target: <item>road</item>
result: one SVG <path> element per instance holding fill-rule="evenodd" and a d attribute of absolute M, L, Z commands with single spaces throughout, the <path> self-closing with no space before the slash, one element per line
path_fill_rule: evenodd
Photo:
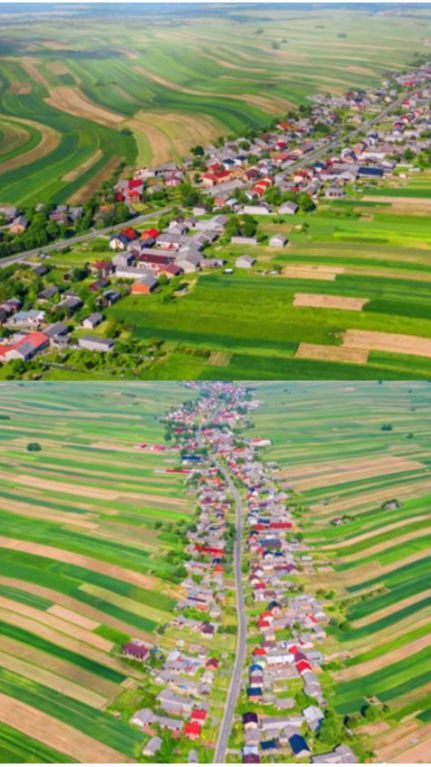
<path fill-rule="evenodd" d="M 238 490 L 234 484 L 230 475 L 223 465 L 215 461 L 217 467 L 224 477 L 234 500 L 236 513 L 235 518 L 236 533 L 234 543 L 233 560 L 237 616 L 237 630 L 236 653 L 228 694 L 225 703 L 222 721 L 219 730 L 213 761 L 217 763 L 224 763 L 228 739 L 231 731 L 237 702 L 240 691 L 246 650 L 247 624 L 242 579 L 241 561 L 243 521 L 243 510 L 241 497 Z"/>
<path fill-rule="evenodd" d="M 41 253 L 46 253 L 63 249 L 72 245 L 82 243 L 97 237 L 111 234 L 121 230 L 128 226 L 135 226 L 143 223 L 147 220 L 152 220 L 156 216 L 160 216 L 172 209 L 170 206 L 150 213 L 139 215 L 124 222 L 97 230 L 93 229 L 81 235 L 74 236 L 64 240 L 59 241 L 55 241 L 45 246 L 22 252 L 1 259 L 0 266 L 5 266 L 22 261 L 24 261 Z"/>

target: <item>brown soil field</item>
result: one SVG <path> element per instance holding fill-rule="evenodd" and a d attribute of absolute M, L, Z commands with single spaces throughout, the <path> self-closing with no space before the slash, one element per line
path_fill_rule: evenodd
<path fill-rule="evenodd" d="M 119 164 L 122 159 L 118 156 L 113 155 L 107 162 L 101 170 L 97 173 L 85 184 L 77 190 L 74 194 L 69 197 L 68 202 L 70 204 L 76 204 L 84 202 L 90 198 L 99 190 L 101 185 L 105 180 L 110 178 L 115 169 Z"/>
<path fill-rule="evenodd" d="M 134 585 L 147 589 L 154 589 L 159 588 L 160 584 L 159 580 L 153 576 L 148 576 L 108 563 L 61 549 L 45 545 L 0 536 L 0 548 L 4 548 L 17 550 L 52 559 L 65 562 L 86 568 L 90 570 L 104 574 Z"/>
<path fill-rule="evenodd" d="M 60 140 L 60 136 L 58 132 L 48 126 L 29 120 L 24 120 L 20 118 L 17 123 L 27 124 L 31 125 L 39 131 L 41 135 L 41 140 L 37 146 L 16 156 L 11 158 L 0 164 L 0 169 L 1 173 L 23 166 L 35 161 L 41 157 L 48 155 L 58 146 Z M 7 120 L 14 121 L 14 117 Z"/>
<path fill-rule="evenodd" d="M 321 308 L 326 308 L 356 311 L 361 311 L 363 307 L 368 301 L 370 299 L 362 298 L 352 298 L 340 296 L 335 296 L 320 294 L 296 293 L 294 297 L 293 306 L 301 306 Z"/>
<path fill-rule="evenodd" d="M 69 679 L 85 688 L 96 691 L 103 698 L 110 699 L 118 693 L 118 687 L 117 683 L 104 679 L 100 676 L 54 656 L 50 653 L 41 651 L 26 644 L 9 638 L 5 636 L 0 635 L 0 651 L 23 660 L 35 666 L 52 671 L 65 679 Z"/>
<path fill-rule="evenodd" d="M 431 358 L 431 339 L 401 334 L 372 331 L 352 330 L 347 330 L 344 335 L 344 346 L 356 349 L 363 349 L 367 351 L 385 351 L 389 352 L 421 356 Z"/>
<path fill-rule="evenodd" d="M 75 682 L 59 675 L 57 675 L 53 669 L 49 670 L 38 666 L 31 663 L 21 657 L 17 657 L 0 651 L 0 665 L 1 667 L 19 674 L 30 680 L 38 683 L 61 694 L 100 710 L 104 709 L 109 702 L 109 699 L 94 691 L 81 686 Z"/>
<path fill-rule="evenodd" d="M 102 150 L 98 149 L 93 155 L 80 165 L 75 168 L 65 175 L 62 180 L 69 182 L 73 181 L 78 178 L 95 164 L 102 156 Z"/>
<path fill-rule="evenodd" d="M 0 693 L 0 721 L 53 748 L 83 763 L 130 763 L 130 759 L 66 724 L 20 701 Z"/>
<path fill-rule="evenodd" d="M 384 655 L 360 664 L 346 668 L 333 674 L 333 678 L 338 682 L 346 680 L 356 679 L 379 670 L 384 665 L 386 666 L 395 663 L 411 654 L 415 653 L 429 646 L 430 640 L 430 636 L 425 636 L 410 643 L 389 652 Z"/>
<path fill-rule="evenodd" d="M 371 576 L 373 577 L 382 576 L 394 569 L 394 563 L 383 565 L 378 561 L 374 561 L 371 568 L 369 564 L 354 568 L 350 571 L 343 571 L 343 582 L 347 585 L 353 585 L 364 581 Z M 416 552 L 405 558 L 400 559 L 398 566 L 402 566 L 411 564 L 423 558 L 423 553 L 421 550 L 420 552 Z M 338 574 L 336 574 L 336 578 L 338 578 Z M 334 579 L 332 579 L 332 583 L 334 583 Z"/>
<path fill-rule="evenodd" d="M 301 342 L 294 356 L 300 359 L 313 359 L 340 362 L 352 362 L 356 364 L 366 364 L 368 357 L 368 352 L 360 350 L 346 348 L 342 346 L 322 345 L 313 344 Z"/>
<path fill-rule="evenodd" d="M 92 102 L 82 93 L 78 87 L 70 86 L 59 86 L 54 88 L 49 87 L 50 95 L 44 100 L 53 107 L 63 112 L 88 119 L 106 126 L 117 127 L 125 118 L 121 115 L 108 110 Z"/>

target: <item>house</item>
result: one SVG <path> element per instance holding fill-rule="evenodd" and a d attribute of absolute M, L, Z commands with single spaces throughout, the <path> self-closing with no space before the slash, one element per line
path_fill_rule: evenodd
<path fill-rule="evenodd" d="M 68 294 L 60 301 L 58 305 L 64 308 L 69 312 L 74 312 L 83 306 L 83 301 L 77 296 L 73 294 Z"/>
<path fill-rule="evenodd" d="M 113 272 L 113 266 L 111 262 L 106 260 L 97 260 L 90 265 L 91 272 L 99 277 L 103 277 L 105 278 Z"/>
<path fill-rule="evenodd" d="M 187 722 L 184 728 L 184 735 L 191 740 L 195 740 L 199 738 L 201 734 L 201 725 L 197 722 Z"/>
<path fill-rule="evenodd" d="M 8 320 L 9 324 L 15 327 L 19 327 L 38 328 L 43 321 L 45 317 L 45 313 L 42 311 L 31 309 L 32 310 L 24 311 L 26 310 L 19 311 Z"/>
<path fill-rule="evenodd" d="M 36 354 L 49 346 L 49 337 L 44 333 L 37 331 L 28 334 L 15 343 L 9 344 L 0 344 L 0 361 L 6 362 L 14 359 L 18 359 L 24 361 L 28 361 L 33 358 Z"/>
<path fill-rule="evenodd" d="M 332 186 L 328 187 L 325 193 L 325 197 L 331 199 L 343 199 L 345 196 L 344 190 L 341 187 L 337 186 Z"/>
<path fill-rule="evenodd" d="M 162 744 L 162 739 L 157 736 L 153 736 L 150 740 L 144 747 L 142 752 L 144 756 L 152 757 L 159 751 Z"/>
<path fill-rule="evenodd" d="M 126 253 L 124 254 L 117 254 L 113 257 L 112 261 L 113 267 L 114 265 L 117 269 L 119 268 L 128 267 L 132 264 L 133 260 L 133 255 L 130 253 Z"/>
<path fill-rule="evenodd" d="M 256 263 L 256 259 L 253 258 L 249 256 L 241 256 L 236 259 L 236 260 L 235 264 L 237 268 L 247 269 L 252 268 L 252 266 Z"/>
<path fill-rule="evenodd" d="M 60 292 L 56 285 L 53 285 L 48 286 L 38 294 L 38 301 L 41 303 L 45 303 L 47 302 Z"/>
<path fill-rule="evenodd" d="M 192 722 L 193 721 L 197 721 L 202 725 L 206 720 L 207 716 L 207 712 L 205 709 L 199 708 L 194 708 L 191 713 L 190 717 Z"/>
<path fill-rule="evenodd" d="M 358 763 L 357 757 L 349 747 L 345 745 L 338 745 L 332 752 L 316 755 L 311 758 L 311 763 L 324 764 L 345 764 Z"/>
<path fill-rule="evenodd" d="M 97 312 L 90 315 L 82 321 L 82 326 L 88 329 L 93 329 L 99 325 L 103 320 L 103 314 Z"/>
<path fill-rule="evenodd" d="M 148 646 L 141 640 L 136 639 L 129 642 L 124 645 L 122 649 L 122 654 L 126 656 L 135 660 L 143 661 L 147 659 L 149 655 L 150 650 Z"/>
<path fill-rule="evenodd" d="M 15 218 L 9 226 L 9 232 L 15 235 L 22 234 L 26 230 L 28 226 L 28 220 L 22 215 Z"/>
<path fill-rule="evenodd" d="M 384 174 L 383 168 L 370 166 L 360 166 L 358 169 L 358 176 L 361 177 L 378 178 L 382 178 Z"/>
<path fill-rule="evenodd" d="M 92 351 L 104 352 L 108 352 L 113 349 L 114 343 L 112 339 L 99 337 L 97 336 L 88 335 L 80 338 L 78 344 L 80 348 Z"/>
<path fill-rule="evenodd" d="M 309 756 L 310 750 L 304 738 L 296 733 L 289 738 L 289 744 L 294 755 L 295 756 L 300 758 L 304 757 Z"/>
<path fill-rule="evenodd" d="M 274 235 L 269 241 L 269 245 L 270 247 L 281 248 L 285 246 L 288 241 L 287 238 L 280 234 L 276 235 Z"/>
<path fill-rule="evenodd" d="M 68 333 L 69 327 L 62 322 L 57 322 L 50 325 L 44 329 L 44 333 L 51 339 L 54 339 L 58 337 L 64 336 Z"/>
<path fill-rule="evenodd" d="M 317 731 L 319 727 L 321 722 L 324 718 L 324 714 L 319 707 L 311 705 L 304 709 L 303 714 L 309 728 L 315 732 Z"/>
<path fill-rule="evenodd" d="M 244 204 L 242 211 L 244 214 L 255 215 L 268 215 L 272 212 L 269 207 L 266 203 L 262 202 L 258 204 Z"/>
<path fill-rule="evenodd" d="M 297 204 L 291 201 L 287 201 L 280 206 L 278 210 L 279 214 L 286 215 L 293 215 L 298 211 L 299 207 Z"/>
<path fill-rule="evenodd" d="M 131 292 L 134 295 L 139 295 L 148 294 L 152 292 L 158 286 L 158 280 L 151 274 L 149 273 L 139 278 L 140 279 L 132 285 Z"/>

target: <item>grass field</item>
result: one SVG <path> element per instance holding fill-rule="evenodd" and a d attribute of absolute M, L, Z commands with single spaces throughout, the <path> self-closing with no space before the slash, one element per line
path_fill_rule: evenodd
<path fill-rule="evenodd" d="M 178 385 L 125 384 L 121 385 L 43 384 L 39 385 L 9 385 L 0 387 L 0 550 L 0 762 L 119 762 L 136 761 L 147 737 L 129 725 L 126 719 L 116 719 L 107 710 L 125 686 L 134 690 L 144 679 L 143 673 L 120 659 L 119 644 L 126 637 L 139 637 L 154 643 L 156 626 L 169 621 L 178 596 L 175 555 L 179 539 L 170 526 L 189 519 L 194 507 L 184 491 L 181 475 L 165 472 L 176 464 L 176 452 L 154 453 L 136 448 L 142 442 L 153 444 L 163 441 L 164 432 L 156 416 L 184 396 Z M 29 443 L 37 443 L 39 450 L 28 450 Z"/>
<path fill-rule="evenodd" d="M 318 572 L 309 579 L 310 589 L 319 588 L 335 621 L 325 646 L 332 663 L 328 691 L 339 713 L 348 715 L 375 754 L 375 761 L 426 761 L 430 743 L 429 714 L 431 699 L 431 656 L 429 642 L 431 626 L 431 592 L 429 580 L 431 531 L 431 466 L 429 410 L 431 391 L 428 383 L 296 383 L 255 385 L 263 406 L 253 416 L 258 435 L 271 438 L 274 444 L 264 452 L 266 457 L 277 462 L 280 475 L 297 494 L 298 518 L 305 541 L 310 543 Z M 371 698 L 376 699 L 377 712 L 371 720 L 359 715 Z M 330 522 L 337 517 L 343 521 L 336 527 Z M 396 498 L 397 508 L 386 506 Z"/>
<path fill-rule="evenodd" d="M 412 61 L 430 35 L 430 17 L 385 17 L 360 11 L 256 9 L 190 10 L 179 10 L 173 18 L 144 8 L 124 11 L 120 17 L 86 9 L 72 13 L 66 24 L 62 15 L 34 16 L 26 23 L 18 16 L 7 17 L 7 38 L 0 57 L 0 164 L 1 202 L 31 204 L 43 201 L 75 201 L 91 194 L 93 178 L 100 182 L 111 175 L 113 158 L 124 159 L 127 165 L 141 165 L 179 158 L 195 143 L 205 144 L 221 135 L 267 126 L 275 115 L 283 115 L 291 104 L 303 104 L 311 94 L 377 84 L 386 70 L 398 70 Z"/>
<path fill-rule="evenodd" d="M 259 232 L 268 237 L 281 232 L 289 239 L 288 246 L 279 251 L 262 244 L 248 249 L 243 246 L 214 245 L 210 255 L 224 258 L 231 267 L 240 254 L 252 254 L 258 261 L 251 271 L 236 269 L 232 275 L 220 270 L 198 276 L 186 296 L 167 302 L 163 291 L 147 297 L 130 296 L 110 309 L 110 316 L 127 323 L 135 338 L 164 340 L 167 352 L 149 369 L 148 378 L 256 379 L 347 378 L 427 378 L 431 372 L 431 315 L 429 250 L 431 245 L 430 210 L 407 211 L 389 203 L 376 204 L 377 196 L 371 200 L 349 198 L 341 204 L 322 204 L 316 213 L 287 217 L 283 221 L 260 217 Z M 426 171 L 420 178 L 431 189 L 431 176 Z M 407 189 L 415 191 L 417 178 Z"/>

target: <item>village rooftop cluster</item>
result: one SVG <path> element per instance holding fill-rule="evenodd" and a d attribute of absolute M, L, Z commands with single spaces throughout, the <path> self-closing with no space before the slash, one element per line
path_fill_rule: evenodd
<path fill-rule="evenodd" d="M 195 149 L 197 155 L 180 165 L 170 163 L 154 168 L 138 169 L 132 179 L 120 179 L 114 187 L 117 202 L 132 207 L 135 202 L 150 199 L 157 191 L 190 185 L 189 205 L 178 214 L 167 214 L 167 224 L 141 229 L 132 225 L 110 235 L 108 250 L 116 252 L 114 256 L 96 260 L 77 270 L 59 285 L 50 276 L 51 270 L 45 261 L 27 266 L 40 282 L 40 289 L 30 306 L 28 296 L 8 295 L 0 306 L 0 322 L 3 338 L 0 348 L 0 362 L 19 360 L 26 363 L 39 353 L 68 348 L 98 353 L 111 352 L 117 341 L 97 329 L 105 319 L 104 310 L 130 294 L 145 297 L 175 278 L 210 269 L 219 269 L 228 274 L 235 269 L 251 269 L 256 263 L 252 248 L 259 243 L 259 217 L 287 217 L 314 209 L 322 198 L 337 199 L 344 197 L 346 190 L 390 176 L 398 166 L 430 147 L 429 137 L 431 129 L 430 96 L 431 65 L 426 64 L 405 75 L 388 76 L 380 89 L 347 92 L 342 96 L 314 96 L 309 107 L 277 123 L 275 129 L 249 139 L 225 140 L 221 145 Z M 6 222 L 3 229 L 21 234 L 28 223 L 19 209 L 4 205 L 0 210 Z M 222 252 L 212 253 L 211 248 L 221 237 L 227 242 L 249 248 L 251 253 L 242 253 L 228 267 Z M 82 207 L 54 206 L 49 218 L 56 222 L 77 221 L 83 215 Z M 269 240 L 268 246 L 283 250 L 289 246 L 286 236 L 276 233 Z M 187 285 L 174 291 L 174 298 L 187 292 Z M 88 299 L 82 299 L 79 294 L 83 285 Z M 198 162 L 199 172 L 192 170 Z"/>
<path fill-rule="evenodd" d="M 272 443 L 264 438 L 244 438 L 239 431 L 258 403 L 245 388 L 232 384 L 189 384 L 198 397 L 174 409 L 163 419 L 171 431 L 174 444 L 167 449 L 179 451 L 182 467 L 174 470 L 185 474 L 185 486 L 195 494 L 198 512 L 184 539 L 186 577 L 180 584 L 181 596 L 176 606 L 176 614 L 157 647 L 132 639 L 121 649 L 124 656 L 143 663 L 153 686 L 153 704 L 135 711 L 130 721 L 149 736 L 142 755 L 155 759 L 168 739 L 175 755 L 181 754 L 190 762 L 199 761 L 203 748 L 215 748 L 218 731 L 240 727 L 242 743 L 230 742 L 224 755 L 232 762 L 258 763 L 274 756 L 288 760 L 308 758 L 313 763 L 357 763 L 357 757 L 348 743 L 336 740 L 331 750 L 323 750 L 317 738 L 329 711 L 320 679 L 325 658 L 320 647 L 326 636 L 328 617 L 318 599 L 298 588 L 292 577 L 301 573 L 313 574 L 313 560 L 305 544 L 295 537 L 295 522 L 289 506 L 289 494 L 274 477 L 274 466 L 259 459 L 259 451 Z M 243 579 L 252 604 L 259 607 L 257 618 L 247 615 L 248 630 L 246 651 L 243 655 L 240 644 L 233 651 L 226 639 L 232 618 L 232 602 L 239 598 L 237 578 Z M 240 488 L 247 534 L 241 543 L 246 568 L 233 564 L 232 545 L 236 535 L 231 488 L 227 476 Z M 239 668 L 241 695 L 230 710 L 227 697 L 222 703 L 215 693 L 222 679 L 234 677 Z M 239 602 L 236 609 L 249 610 Z M 257 628 L 259 642 L 253 637 Z"/>

